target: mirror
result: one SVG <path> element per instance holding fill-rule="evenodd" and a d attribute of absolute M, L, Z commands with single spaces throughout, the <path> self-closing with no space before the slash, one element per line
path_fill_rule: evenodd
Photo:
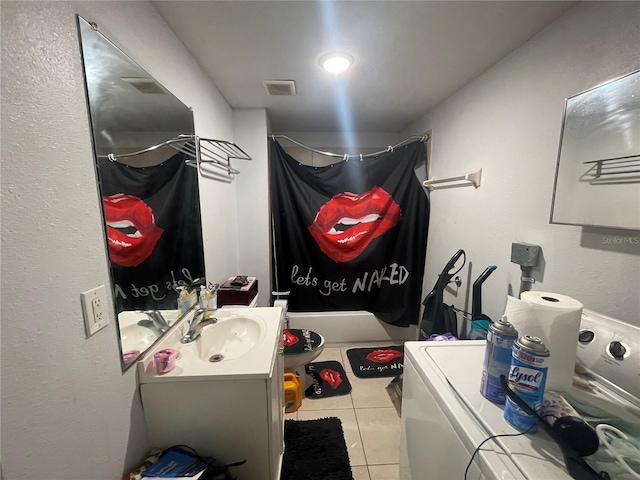
<path fill-rule="evenodd" d="M 550 223 L 556 223 L 640 230 L 640 129 L 640 70 L 606 83 L 574 96 L 566 100 Z"/>
<path fill-rule="evenodd" d="M 129 366 L 170 328 L 197 300 L 197 279 L 204 277 L 204 260 L 197 170 L 187 163 L 188 155 L 169 146 L 155 147 L 180 135 L 194 134 L 193 112 L 85 20 L 77 16 L 99 190 L 102 201 L 103 222 L 110 265 L 111 280 L 117 317 L 123 370 Z M 178 303 L 179 290 L 184 290 Z"/>

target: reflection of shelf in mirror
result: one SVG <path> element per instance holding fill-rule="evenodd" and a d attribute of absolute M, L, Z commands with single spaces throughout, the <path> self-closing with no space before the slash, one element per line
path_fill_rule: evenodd
<path fill-rule="evenodd" d="M 631 155 L 627 156 L 617 157 L 582 162 L 586 165 L 594 165 L 587 173 L 587 174 L 594 179 L 598 179 L 604 176 L 609 176 L 613 175 L 620 176 L 640 173 L 640 155 Z"/>
<path fill-rule="evenodd" d="M 230 163 L 231 159 L 240 160 L 252 160 L 252 158 L 239 147 L 233 143 L 227 141 L 204 138 L 194 135 L 186 135 L 182 134 L 172 139 L 136 152 L 117 154 L 110 154 L 105 157 L 112 161 L 117 161 L 121 159 L 128 158 L 143 154 L 148 153 L 167 146 L 187 155 L 186 164 L 198 168 L 199 172 L 204 176 L 217 177 L 217 173 L 207 171 L 202 169 L 202 165 L 209 165 L 223 170 L 227 173 L 223 178 L 231 181 L 232 175 L 240 174 L 240 171 L 232 167 Z"/>

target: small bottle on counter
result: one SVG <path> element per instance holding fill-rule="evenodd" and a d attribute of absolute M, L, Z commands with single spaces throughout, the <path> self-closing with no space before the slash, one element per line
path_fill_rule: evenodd
<path fill-rule="evenodd" d="M 191 307 L 197 303 L 198 299 L 197 293 L 195 290 L 190 293 L 185 287 L 178 287 L 179 294 L 177 304 L 178 302 L 178 309 L 181 315 L 185 314 Z"/>
<path fill-rule="evenodd" d="M 201 285 L 200 296 L 200 308 L 208 308 L 212 309 L 216 307 L 214 288 L 207 288 Z"/>

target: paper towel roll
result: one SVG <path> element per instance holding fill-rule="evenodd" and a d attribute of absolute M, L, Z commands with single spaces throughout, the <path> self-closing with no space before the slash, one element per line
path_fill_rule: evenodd
<path fill-rule="evenodd" d="M 583 306 L 579 301 L 564 295 L 546 292 L 529 291 L 521 293 L 521 300 L 509 296 L 505 312 L 509 322 L 516 328 L 520 337 L 526 334 L 540 337 L 550 351 L 549 364 L 545 389 L 563 392 L 568 391 L 571 386 L 576 356 L 577 343 Z"/>

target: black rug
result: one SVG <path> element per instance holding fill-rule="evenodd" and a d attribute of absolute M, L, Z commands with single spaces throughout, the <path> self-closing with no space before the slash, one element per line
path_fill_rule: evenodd
<path fill-rule="evenodd" d="M 335 396 L 346 395 L 350 393 L 352 388 L 344 369 L 340 362 L 334 361 L 325 361 L 323 362 L 310 363 L 305 366 L 305 372 L 313 378 L 311 384 L 305 391 L 306 398 L 313 399 L 325 398 Z"/>
<path fill-rule="evenodd" d="M 353 480 L 347 448 L 340 420 L 335 417 L 303 421 L 286 420 L 284 430 L 285 448 L 282 466 L 281 480 Z"/>
<path fill-rule="evenodd" d="M 367 348 L 359 348 L 347 350 L 347 356 L 351 365 L 355 377 L 364 378 L 394 377 L 403 373 L 404 350 L 404 346 L 387 346 L 389 347 Z"/>

